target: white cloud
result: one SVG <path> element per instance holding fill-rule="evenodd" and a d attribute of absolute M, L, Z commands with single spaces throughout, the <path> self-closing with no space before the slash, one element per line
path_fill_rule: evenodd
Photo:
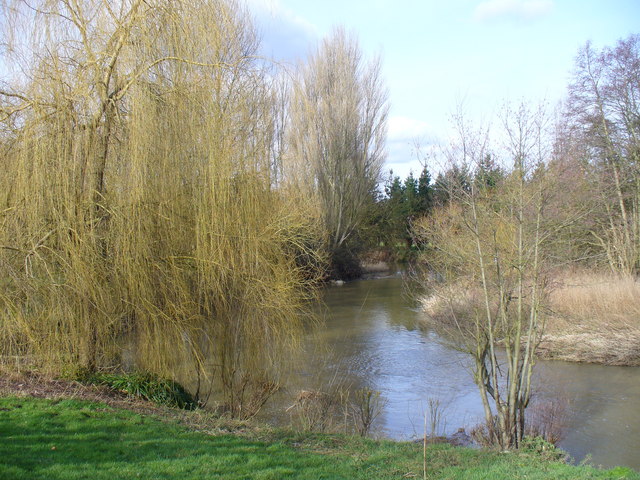
<path fill-rule="evenodd" d="M 505 19 L 529 22 L 549 14 L 553 8 L 553 0 L 485 0 L 476 7 L 474 13 L 474 19 L 481 22 L 497 19 Z"/>
<path fill-rule="evenodd" d="M 307 54 L 311 46 L 315 44 L 319 35 L 318 30 L 313 24 L 284 6 L 277 0 L 247 0 L 247 4 L 255 19 L 257 27 L 262 36 L 261 49 L 264 55 L 280 60 L 294 62 Z"/>
<path fill-rule="evenodd" d="M 422 169 L 421 160 L 421 154 L 417 151 L 418 147 L 423 148 L 431 144 L 434 140 L 434 132 L 429 123 L 413 118 L 402 116 L 391 116 L 388 121 L 387 150 L 388 154 L 386 163 L 383 169 L 383 176 L 387 176 L 389 169 L 393 170 L 394 174 L 404 179 L 411 171 L 418 176 Z"/>
<path fill-rule="evenodd" d="M 428 123 L 408 117 L 398 116 L 389 117 L 388 124 L 388 139 L 391 141 L 409 141 L 423 137 L 430 133 L 431 129 Z"/>

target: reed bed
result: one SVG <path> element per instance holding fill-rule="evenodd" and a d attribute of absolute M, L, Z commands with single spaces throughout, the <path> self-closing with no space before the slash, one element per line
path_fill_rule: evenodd
<path fill-rule="evenodd" d="M 547 329 L 541 347 L 541 353 L 545 356 L 564 360 L 590 362 L 614 365 L 640 365 L 640 282 L 632 276 L 617 275 L 591 272 L 575 272 L 560 276 L 550 294 L 549 304 L 550 314 L 547 323 Z"/>
<path fill-rule="evenodd" d="M 635 277 L 594 272 L 578 271 L 554 273 L 545 304 L 545 331 L 537 351 L 539 357 L 571 361 L 596 363 L 610 365 L 640 365 L 640 282 Z M 452 329 L 458 328 L 455 319 L 471 318 L 482 305 L 479 290 L 468 284 L 460 282 L 442 287 L 421 298 L 421 306 L 426 315 L 426 322 L 434 321 L 447 325 Z"/>

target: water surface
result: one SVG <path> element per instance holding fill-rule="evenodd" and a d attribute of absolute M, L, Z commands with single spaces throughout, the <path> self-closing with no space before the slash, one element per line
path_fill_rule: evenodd
<path fill-rule="evenodd" d="M 479 397 L 471 375 L 469 357 L 442 344 L 435 333 L 424 328 L 420 322 L 421 313 L 403 292 L 403 280 L 399 275 L 390 278 L 358 281 L 327 289 L 325 296 L 325 324 L 307 338 L 307 354 L 298 363 L 295 374 L 291 380 L 288 398 L 281 397 L 281 409 L 297 389 L 322 389 L 339 382 L 352 388 L 368 387 L 381 392 L 386 404 L 377 426 L 384 435 L 398 439 L 408 439 L 422 435 L 427 398 L 437 398 L 445 407 L 445 420 L 441 426 L 442 433 L 452 433 L 461 427 L 470 428 L 482 421 L 482 411 Z M 537 396 L 549 398 L 561 397 L 569 401 L 566 438 L 559 444 L 578 462 L 590 454 L 592 464 L 605 466 L 626 465 L 640 470 L 640 367 L 615 367 L 559 362 L 538 362 L 535 380 Z"/>

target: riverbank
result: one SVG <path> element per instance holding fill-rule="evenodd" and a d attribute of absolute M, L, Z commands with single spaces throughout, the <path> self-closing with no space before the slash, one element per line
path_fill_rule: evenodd
<path fill-rule="evenodd" d="M 3 377 L 0 382 L 0 478 L 25 479 L 123 479 L 136 478 L 223 479 L 364 479 L 425 478 L 423 449 L 421 444 L 366 439 L 346 435 L 302 433 L 261 425 L 226 420 L 201 411 L 176 410 L 125 397 L 115 392 L 65 381 L 32 377 Z M 558 478 L 613 479 L 621 478 L 640 479 L 640 475 L 624 467 L 606 471 L 584 466 L 572 466 L 535 451 L 535 444 L 528 451 L 509 453 L 455 447 L 445 444 L 429 445 L 426 454 L 426 478 L 466 479 L 471 478 L 517 478 L 540 479 Z"/>
<path fill-rule="evenodd" d="M 550 292 L 549 303 L 549 313 L 545 334 L 539 350 L 540 357 L 568 361 L 596 363 L 605 365 L 640 366 L 640 282 L 636 278 L 584 272 L 572 272 L 559 276 Z"/>
<path fill-rule="evenodd" d="M 549 298 L 544 310 L 546 323 L 545 332 L 537 352 L 539 358 L 622 366 L 640 366 L 640 281 L 632 277 L 624 277 L 601 273 L 579 272 L 562 272 L 555 275 L 550 283 Z M 481 308 L 482 295 L 468 285 L 448 286 L 445 296 L 426 296 L 421 299 L 422 308 L 430 320 L 438 321 L 438 317 L 454 314 L 458 316 L 470 315 L 474 308 Z"/>

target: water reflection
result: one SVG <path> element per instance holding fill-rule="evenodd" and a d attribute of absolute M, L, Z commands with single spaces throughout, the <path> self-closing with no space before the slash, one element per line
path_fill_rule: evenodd
<path fill-rule="evenodd" d="M 469 357 L 438 342 L 436 334 L 419 326 L 420 313 L 403 294 L 403 278 L 392 278 L 360 281 L 327 289 L 324 309 L 325 325 L 309 335 L 305 356 L 298 361 L 296 374 L 289 381 L 290 389 L 280 396 L 280 404 L 273 407 L 276 412 L 291 402 L 291 396 L 297 389 L 322 389 L 337 382 L 355 389 L 367 387 L 380 391 L 387 403 L 378 425 L 387 436 L 398 439 L 408 439 L 422 434 L 426 404 L 429 397 L 439 399 L 446 405 L 444 433 L 452 433 L 460 427 L 470 428 L 482 420 L 481 403 L 471 376 Z M 640 431 L 640 369 L 550 362 L 539 362 L 534 380 L 539 396 L 553 398 L 560 396 L 570 401 L 570 411 L 568 421 L 569 432 L 561 445 L 578 461 L 591 452 L 593 464 L 608 466 L 626 465 L 639 469 Z"/>

